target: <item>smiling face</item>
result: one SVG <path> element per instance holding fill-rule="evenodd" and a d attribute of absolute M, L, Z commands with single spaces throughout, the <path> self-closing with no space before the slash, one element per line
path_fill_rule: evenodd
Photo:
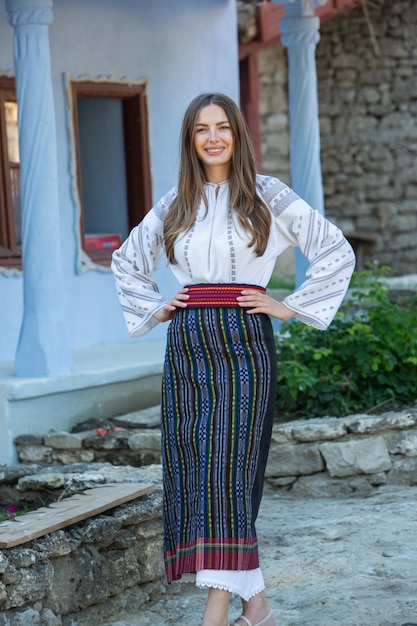
<path fill-rule="evenodd" d="M 206 177 L 209 182 L 218 183 L 223 181 L 229 178 L 230 169 L 234 146 L 234 142 L 232 130 L 225 110 L 220 106 L 216 104 L 209 104 L 201 109 L 197 117 L 194 134 L 194 147 L 198 157 L 202 163 Z"/>

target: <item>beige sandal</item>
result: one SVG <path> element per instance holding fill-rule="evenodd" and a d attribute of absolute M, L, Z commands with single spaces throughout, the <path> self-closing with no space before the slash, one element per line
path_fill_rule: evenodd
<path fill-rule="evenodd" d="M 246 626 L 275 626 L 276 624 L 273 614 L 272 608 L 269 613 L 264 619 L 259 622 L 255 623 L 257 624 L 252 624 L 250 620 L 244 615 L 243 614 L 236 619 L 244 620 L 243 621 L 248 625 Z M 236 621 L 233 625 L 234 626 L 240 626 Z"/>

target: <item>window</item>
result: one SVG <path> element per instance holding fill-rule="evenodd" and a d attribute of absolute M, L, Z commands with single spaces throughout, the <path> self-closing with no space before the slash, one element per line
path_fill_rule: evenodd
<path fill-rule="evenodd" d="M 20 196 L 20 164 L 18 138 L 17 108 L 14 78 L 0 76 L 0 266 L 21 267 L 21 219 Z"/>
<path fill-rule="evenodd" d="M 82 247 L 94 262 L 104 265 L 110 265 L 112 251 L 117 248 L 133 227 L 140 221 L 151 206 L 151 192 L 146 95 L 146 88 L 144 84 L 137 85 L 88 81 L 72 82 L 73 118 L 76 151 L 78 192 L 81 210 L 79 227 Z"/>

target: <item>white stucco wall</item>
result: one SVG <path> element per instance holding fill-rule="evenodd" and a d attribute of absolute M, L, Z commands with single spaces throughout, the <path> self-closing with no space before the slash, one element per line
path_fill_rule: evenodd
<path fill-rule="evenodd" d="M 202 91 L 223 91 L 237 100 L 239 91 L 236 9 L 234 0 L 119 0 L 54 0 L 54 20 L 49 29 L 56 117 L 63 274 L 65 293 L 64 309 L 71 348 L 77 348 L 95 344 L 125 342 L 129 340 L 117 298 L 112 277 L 106 269 L 92 269 L 79 273 L 77 266 L 77 231 L 78 216 L 75 199 L 72 160 L 73 156 L 69 144 L 68 124 L 71 120 L 66 89 L 66 77 L 100 78 L 119 80 L 148 81 L 149 136 L 150 141 L 153 195 L 154 202 L 176 182 L 178 159 L 178 136 L 183 113 L 190 100 Z M 14 272 L 0 271 L 0 361 L 13 361 L 22 315 L 22 278 Z M 8 24 L 3 0 L 0 4 L 0 73 L 13 72 L 13 30 Z M 176 286 L 169 272 L 164 269 L 158 273 L 163 291 L 167 296 L 175 291 Z M 165 335 L 165 326 L 160 326 L 147 337 L 152 339 Z"/>

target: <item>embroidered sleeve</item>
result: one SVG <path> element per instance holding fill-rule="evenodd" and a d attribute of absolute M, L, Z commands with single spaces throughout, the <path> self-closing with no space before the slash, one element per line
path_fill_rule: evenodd
<path fill-rule="evenodd" d="M 344 297 L 355 266 L 355 256 L 351 246 L 344 236 L 341 230 L 301 199 L 293 190 L 277 179 L 266 177 L 261 177 L 260 189 L 262 197 L 270 208 L 273 215 L 273 226 L 278 232 L 278 237 L 286 239 L 289 246 L 299 246 L 309 263 L 304 282 L 295 292 L 285 298 L 283 303 L 296 312 L 296 318 L 305 323 L 324 331 L 333 319 Z"/>
<path fill-rule="evenodd" d="M 147 333 L 159 323 L 152 315 L 163 306 L 165 301 L 161 295 L 156 284 L 152 279 L 152 274 L 163 252 L 163 226 L 165 217 L 170 205 L 175 197 L 175 190 L 170 190 L 145 217 L 141 223 L 133 229 L 120 248 L 113 253 L 111 268 L 115 279 L 117 291 L 127 326 L 131 337 L 138 337 Z"/>

